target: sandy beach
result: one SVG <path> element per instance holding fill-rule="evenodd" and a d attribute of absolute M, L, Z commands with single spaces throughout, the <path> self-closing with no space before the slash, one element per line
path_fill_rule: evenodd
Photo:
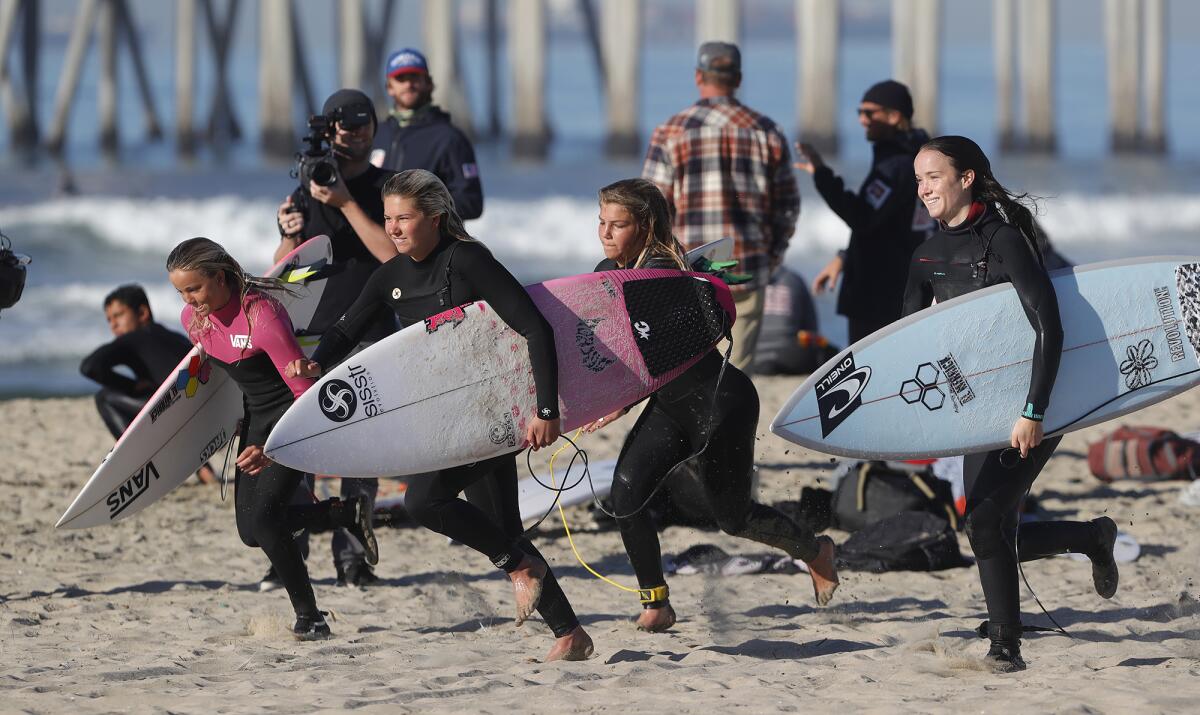
<path fill-rule="evenodd" d="M 1030 670 L 1013 676 L 991 673 L 980 660 L 987 647 L 972 631 L 985 614 L 975 571 L 966 567 L 937 573 L 844 573 L 833 605 L 817 608 L 806 575 L 676 576 L 669 581 L 680 622 L 668 635 L 638 633 L 629 620 L 640 611 L 636 598 L 590 576 L 576 561 L 555 522 L 548 521 L 538 540 L 597 647 L 587 662 L 542 664 L 552 636 L 539 620 L 514 629 L 511 588 L 484 558 L 421 529 L 379 529 L 382 584 L 367 591 L 335 588 L 327 538 L 315 538 L 309 563 L 321 607 L 335 611 L 332 640 L 301 644 L 290 639 L 291 611 L 283 592 L 258 593 L 257 584 L 268 564 L 260 550 L 244 547 L 236 536 L 231 501 L 221 502 L 217 489 L 189 483 L 143 513 L 111 527 L 55 532 L 53 524 L 112 444 L 88 398 L 0 401 L 4 459 L 0 474 L 7 507 L 0 528 L 0 711 L 37 713 L 164 712 L 551 712 L 600 711 L 685 712 L 843 710 L 859 712 L 1193 712 L 1200 692 L 1200 547 L 1193 535 L 1200 512 L 1176 501 L 1182 482 L 1119 482 L 1104 486 L 1086 471 L 1085 446 L 1116 424 L 1102 425 L 1068 435 L 1035 487 L 1050 514 L 1083 520 L 1108 513 L 1143 546 L 1140 560 L 1122 566 L 1120 592 L 1109 602 L 1093 593 L 1089 565 L 1058 557 L 1026 566 L 1025 572 L 1047 610 L 1072 634 L 1031 634 L 1023 648 Z M 766 424 L 800 379 L 760 376 L 760 501 L 798 499 L 801 487 L 817 485 L 829 474 L 830 457 L 798 449 L 767 433 Z M 578 534 L 577 545 L 599 571 L 630 585 L 633 577 L 616 531 Z M 1193 391 L 1123 420 L 1189 431 L 1200 429 L 1200 391 Z M 715 533 L 672 527 L 661 536 L 667 555 L 699 543 L 715 543 L 731 553 L 760 553 L 762 547 Z M 594 460 L 615 457 L 627 419 L 581 442 Z M 1025 589 L 1022 601 L 1027 624 L 1048 623 Z M 578 506 L 567 517 L 582 529 L 591 521 Z"/>

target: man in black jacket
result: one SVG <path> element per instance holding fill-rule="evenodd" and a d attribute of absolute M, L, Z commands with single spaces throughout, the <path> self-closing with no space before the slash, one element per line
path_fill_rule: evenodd
<path fill-rule="evenodd" d="M 874 144 L 871 170 L 856 193 L 847 190 L 842 179 L 827 166 L 818 152 L 808 144 L 796 145 L 806 160 L 795 165 L 813 175 L 816 188 L 832 210 L 852 229 L 849 244 L 814 278 L 813 289 L 817 294 L 834 287 L 840 274 L 843 280 L 837 304 L 838 312 L 847 317 L 851 344 L 900 318 L 909 260 L 915 247 L 928 237 L 934 226 L 922 203 L 917 200 L 913 161 L 929 134 L 912 126 L 913 103 L 908 88 L 899 82 L 888 80 L 873 85 L 864 95 L 858 109 L 859 122 L 865 129 L 866 139 Z"/>
<path fill-rule="evenodd" d="M 298 186 L 278 208 L 277 217 L 280 240 L 274 256 L 277 262 L 305 241 L 323 234 L 331 238 L 334 262 L 326 268 L 328 279 L 307 332 L 319 335 L 333 325 L 357 298 L 367 280 L 381 264 L 398 254 L 383 229 L 384 213 L 381 191 L 383 184 L 393 174 L 370 164 L 369 160 L 378 122 L 370 98 L 359 90 L 345 88 L 333 93 L 323 104 L 322 114 L 331 119 L 328 139 L 337 167 L 335 182 L 325 187 L 313 181 L 307 186 Z M 338 528 L 333 535 L 333 554 L 339 585 L 368 585 L 378 580 L 366 560 L 362 546 L 346 529 Z M 340 496 L 346 501 L 365 495 L 372 510 L 378 489 L 378 479 L 341 479 Z M 364 334 L 360 349 L 396 331 L 395 317 L 381 313 Z M 270 590 L 282 585 L 272 568 L 260 584 L 260 590 Z"/>
<path fill-rule="evenodd" d="M 483 200 L 480 178 L 473 147 L 463 132 L 451 124 L 450 115 L 431 102 L 434 85 L 424 56 L 416 49 L 406 48 L 392 53 L 386 65 L 387 91 L 394 104 L 389 118 L 379 127 L 370 161 L 375 166 L 391 170 L 424 169 L 436 174 L 448 188 L 454 200 L 457 213 L 465 220 L 478 218 L 482 214 Z"/>
<path fill-rule="evenodd" d="M 102 386 L 95 396 L 95 402 L 101 418 L 114 438 L 119 438 L 141 411 L 146 402 L 174 370 L 192 346 L 187 337 L 154 321 L 147 297 L 142 286 L 127 283 L 108 293 L 104 301 L 104 312 L 114 339 L 96 349 L 81 362 L 80 371 L 86 377 Z M 213 472 L 206 463 L 197 473 L 202 482 L 209 483 L 217 481 Z M 116 367 L 124 367 L 132 373 L 133 377 L 117 372 Z"/>

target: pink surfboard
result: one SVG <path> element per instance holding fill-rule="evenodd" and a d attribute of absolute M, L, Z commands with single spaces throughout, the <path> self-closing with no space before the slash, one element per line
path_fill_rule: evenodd
<path fill-rule="evenodd" d="M 309 472 L 361 476 L 384 476 L 414 474 L 469 463 L 523 448 L 525 430 L 536 409 L 533 378 L 525 339 L 507 326 L 484 301 L 448 310 L 384 339 L 328 372 L 281 418 L 266 443 L 266 453 L 275 461 Z M 560 411 L 564 433 L 641 400 L 686 370 L 718 342 L 736 316 L 728 286 L 712 275 L 659 269 L 639 269 L 579 275 L 529 286 L 527 290 L 554 330 L 558 358 Z"/>

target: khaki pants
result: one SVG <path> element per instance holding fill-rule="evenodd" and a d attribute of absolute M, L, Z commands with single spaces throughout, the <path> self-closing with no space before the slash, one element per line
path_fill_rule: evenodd
<path fill-rule="evenodd" d="M 733 348 L 730 359 L 731 364 L 748 374 L 750 373 L 756 346 L 762 325 L 766 287 L 755 290 L 734 294 L 734 301 L 737 314 L 732 330 Z M 728 346 L 728 341 L 722 340 L 717 347 L 723 355 Z"/>

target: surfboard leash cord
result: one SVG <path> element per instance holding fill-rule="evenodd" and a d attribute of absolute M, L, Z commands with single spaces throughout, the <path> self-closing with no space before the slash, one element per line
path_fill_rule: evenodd
<path fill-rule="evenodd" d="M 713 431 L 712 418 L 715 411 L 721 383 L 730 359 L 733 345 L 732 336 L 726 333 L 728 342 L 711 402 L 705 441 L 699 450 L 678 462 L 665 472 L 643 503 L 630 513 L 623 515 L 614 514 L 605 508 L 596 492 L 591 476 L 587 453 L 577 445 L 574 439 L 578 439 L 582 433 L 582 428 L 576 430 L 574 438 L 559 435 L 569 443 L 559 447 L 551 457 L 549 466 L 551 485 L 543 483 L 532 468 L 530 451 L 526 451 L 527 468 L 535 481 L 541 486 L 556 493 L 553 502 L 545 514 L 523 533 L 527 535 L 539 526 L 557 506 L 564 531 L 577 561 L 593 576 L 621 590 L 639 594 L 641 589 L 628 587 L 597 572 L 581 555 L 575 543 L 560 500 L 562 493 L 577 486 L 587 478 L 595 507 L 614 520 L 629 518 L 639 513 L 649 505 L 674 470 L 689 461 L 701 455 L 707 449 Z M 554 464 L 559 454 L 570 445 L 575 451 L 564 478 L 564 487 L 558 487 L 554 469 Z M 567 485 L 568 478 L 576 459 L 583 458 L 584 472 L 574 483 Z"/>

